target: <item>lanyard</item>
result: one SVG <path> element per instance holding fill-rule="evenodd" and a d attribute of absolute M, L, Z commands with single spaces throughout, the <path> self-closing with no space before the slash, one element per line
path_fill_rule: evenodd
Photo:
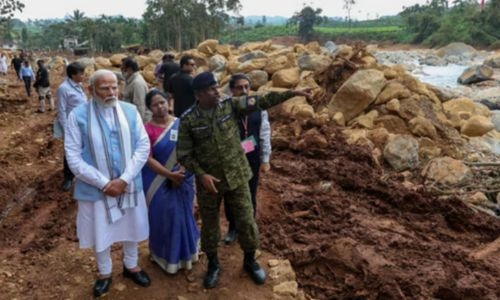
<path fill-rule="evenodd" d="M 244 130 L 244 137 L 247 138 L 248 136 L 248 116 L 245 116 L 245 117 L 241 119 Z"/>

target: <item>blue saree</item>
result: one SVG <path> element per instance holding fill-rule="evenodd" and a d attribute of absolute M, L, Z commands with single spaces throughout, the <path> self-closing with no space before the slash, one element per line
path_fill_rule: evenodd
<path fill-rule="evenodd" d="M 176 188 L 172 188 L 171 183 L 167 178 L 156 173 L 146 164 L 141 172 L 148 205 L 148 212 L 150 228 L 149 244 L 151 259 L 155 262 L 167 273 L 174 274 L 180 269 L 191 269 L 193 262 L 198 261 L 199 239 L 200 235 L 195 221 L 193 208 L 194 202 L 194 176 L 186 171 L 186 176 L 182 185 Z M 169 127 L 165 129 L 152 146 L 153 158 L 169 170 L 177 171 L 180 167 L 176 159 L 176 146 L 178 129 L 180 120 L 176 119 Z M 146 127 L 151 140 L 151 132 L 147 126 Z"/>

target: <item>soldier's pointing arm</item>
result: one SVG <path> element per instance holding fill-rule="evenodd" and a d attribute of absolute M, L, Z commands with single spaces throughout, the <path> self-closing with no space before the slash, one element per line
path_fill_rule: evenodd
<path fill-rule="evenodd" d="M 245 115 L 257 110 L 265 110 L 269 108 L 279 104 L 295 96 L 296 96 L 296 91 L 290 90 L 285 92 L 270 92 L 262 96 L 249 96 L 245 95 L 240 97 L 234 97 L 231 99 L 233 107 L 233 109 L 241 115 Z"/>

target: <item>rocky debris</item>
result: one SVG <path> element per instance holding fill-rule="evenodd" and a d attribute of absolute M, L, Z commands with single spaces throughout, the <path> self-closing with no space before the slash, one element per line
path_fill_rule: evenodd
<path fill-rule="evenodd" d="M 236 48 L 230 45 L 222 45 L 216 40 L 208 40 L 191 49 L 176 54 L 177 58 L 185 54 L 194 56 L 200 71 L 209 70 L 216 74 L 224 89 L 232 73 L 243 72 L 251 76 L 253 94 L 292 88 L 312 88 L 313 100 L 297 97 L 269 110 L 273 131 L 273 180 L 263 181 L 263 188 L 274 196 L 268 205 L 276 205 L 279 213 L 262 217 L 259 221 L 263 232 L 263 247 L 288 259 L 295 272 L 295 277 L 285 272 L 286 263 L 270 263 L 270 279 L 285 273 L 287 278 L 272 285 L 276 299 L 301 298 L 301 288 L 311 297 L 320 299 L 337 298 L 446 298 L 451 295 L 456 299 L 467 297 L 482 299 L 499 298 L 496 281 L 500 272 L 488 256 L 480 261 L 468 257 L 467 252 L 480 243 L 489 243 L 498 235 L 499 225 L 497 220 L 474 214 L 477 205 L 492 213 L 487 203 L 494 203 L 488 195 L 500 191 L 497 172 L 475 164 L 495 162 L 500 151 L 500 134 L 490 111 L 472 99 L 424 83 L 414 77 L 402 65 L 386 65 L 361 44 L 320 47 L 318 43 L 298 44 L 289 47 L 274 44 L 270 41 L 248 43 Z M 10 169 L 14 160 L 31 165 L 34 157 L 47 163 L 54 147 L 45 142 L 50 134 L 50 121 L 37 128 L 30 128 L 28 132 L 40 132 L 30 138 L 37 147 L 28 153 L 1 151 L 0 156 Z M 122 60 L 129 53 L 119 53 L 108 57 L 86 58 L 87 74 L 99 68 L 109 68 L 118 72 Z M 154 67 L 159 61 L 161 51 L 153 51 L 146 55 L 138 55 L 142 73 L 150 85 L 154 85 Z M 56 244 L 50 242 L 49 232 L 24 246 L 25 253 L 42 248 L 49 252 Z M 15 185 L 20 172 L 1 176 L 9 186 Z M 21 146 L 22 135 L 14 135 L 7 140 L 14 147 Z M 462 54 L 449 51 L 442 58 L 453 59 Z M 50 72 L 60 72 L 57 64 Z M 13 120 L 6 116 L 5 124 Z M 51 219 L 54 227 L 59 221 Z M 480 273 L 487 268 L 490 273 Z"/>
<path fill-rule="evenodd" d="M 467 68 L 458 79 L 457 79 L 460 84 L 469 84 L 476 83 L 492 79 L 493 72 L 492 68 L 486 65 L 482 65 L 478 66 L 475 66 Z"/>

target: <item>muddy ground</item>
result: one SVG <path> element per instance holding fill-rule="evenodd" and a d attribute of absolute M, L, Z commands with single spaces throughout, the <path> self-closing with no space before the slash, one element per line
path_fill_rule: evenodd
<path fill-rule="evenodd" d="M 272 258 L 289 259 L 297 275 L 297 282 L 308 298 L 324 299 L 500 299 L 500 222 L 498 218 L 475 212 L 455 197 L 440 198 L 427 192 L 416 182 L 408 184 L 412 179 L 393 172 L 374 161 L 368 150 L 360 147 L 347 145 L 337 127 L 322 127 L 322 133 L 331 137 L 328 147 L 300 152 L 284 147 L 274 149 L 271 172 L 263 175 L 259 197 L 258 221 L 262 236 L 262 254 L 259 260 L 267 267 L 267 261 Z M 11 70 L 7 78 L 3 77 L 8 93 L 0 99 L 0 257 L 0 299 L 90 299 L 96 270 L 91 251 L 78 249 L 75 230 L 76 205 L 70 194 L 61 191 L 63 146 L 61 141 L 52 139 L 52 123 L 57 113 L 37 114 L 35 96 L 28 100 Z M 120 250 L 114 247 L 114 280 L 109 299 L 273 299 L 273 281 L 269 280 L 264 286 L 255 286 L 241 268 L 241 252 L 237 245 L 221 246 L 222 276 L 217 288 L 208 292 L 202 288 L 202 279 L 207 264 L 204 255 L 191 272 L 182 272 L 174 276 L 166 275 L 148 260 L 147 242 L 141 245 L 141 266 L 152 276 L 152 286 L 146 289 L 137 287 L 121 275 Z M 273 126 L 287 122 L 271 112 Z M 53 74 L 52 81 L 54 88 L 62 81 L 62 77 Z"/>

